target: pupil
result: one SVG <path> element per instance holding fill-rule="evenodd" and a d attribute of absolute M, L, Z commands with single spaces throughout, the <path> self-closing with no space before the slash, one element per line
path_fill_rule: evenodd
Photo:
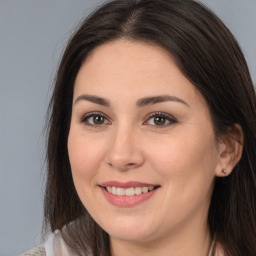
<path fill-rule="evenodd" d="M 100 116 L 95 116 L 93 119 L 94 123 L 97 124 L 103 124 L 104 122 L 104 117 Z"/>
<path fill-rule="evenodd" d="M 154 122 L 156 125 L 164 125 L 165 123 L 165 118 L 163 117 L 155 117 Z"/>

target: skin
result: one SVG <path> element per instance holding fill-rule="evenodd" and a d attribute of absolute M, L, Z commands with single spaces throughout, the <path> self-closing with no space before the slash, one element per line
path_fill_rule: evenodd
<path fill-rule="evenodd" d="M 224 176 L 220 171 L 226 168 L 229 174 L 240 156 L 231 158 L 226 141 L 217 139 L 214 133 L 209 110 L 203 98 L 193 85 L 180 71 L 170 55 L 163 49 L 155 45 L 121 39 L 104 44 L 95 49 L 84 62 L 78 74 L 75 82 L 72 115 L 68 143 L 68 150 L 74 183 L 78 194 L 83 204 L 94 219 L 110 236 L 111 255 L 173 255 L 177 256 L 186 255 L 194 256 L 207 255 L 211 241 L 207 224 L 207 217 L 215 176 Z M 110 180 L 123 182 L 136 181 L 161 185 L 151 198 L 134 207 L 122 207 L 114 206 L 106 200 L 99 185 Z M 169 101 L 141 106 L 135 104 L 140 98 L 167 95 L 175 96 L 185 102 Z M 104 106 L 81 97 L 81 95 L 92 95 L 106 99 L 111 106 Z M 92 113 L 103 118 L 103 123 L 95 125 L 93 118 L 84 118 L 85 114 Z M 160 126 L 156 121 L 160 111 L 173 119 L 164 118 Z M 150 117 L 150 113 L 155 113 L 155 117 Z"/>

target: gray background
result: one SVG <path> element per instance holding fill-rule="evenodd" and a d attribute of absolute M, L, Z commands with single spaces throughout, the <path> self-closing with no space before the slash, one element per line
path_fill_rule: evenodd
<path fill-rule="evenodd" d="M 68 0 L 0 0 L 0 131 L 0 256 L 11 256 L 16 255 L 41 243 L 40 231 L 42 222 L 43 209 L 42 205 L 44 177 L 44 155 L 45 147 L 43 131 L 46 111 L 57 65 L 61 54 L 67 40 L 77 24 L 102 1 Z M 245 54 L 254 82 L 256 81 L 256 0 L 205 0 L 201 2 L 206 4 L 220 16 L 237 38 Z"/>

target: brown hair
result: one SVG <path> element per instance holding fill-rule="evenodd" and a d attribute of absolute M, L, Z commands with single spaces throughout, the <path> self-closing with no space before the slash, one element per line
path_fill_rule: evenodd
<path fill-rule="evenodd" d="M 255 119 L 256 107 L 256 95 L 246 62 L 238 44 L 231 33 L 218 17 L 200 3 L 190 0 L 116 0 L 105 4 L 85 20 L 74 34 L 68 44 L 62 58 L 57 74 L 55 86 L 50 106 L 49 130 L 47 159 L 48 167 L 44 212 L 45 219 L 44 226 L 46 231 L 49 226 L 52 231 L 59 229 L 64 239 L 77 255 L 86 255 L 90 253 L 95 256 L 104 255 L 110 255 L 109 240 L 108 234 L 96 224 L 84 207 L 77 194 L 73 183 L 67 149 L 67 141 L 71 116 L 74 81 L 83 62 L 91 51 L 96 47 L 106 42 L 120 38 L 153 43 L 166 49 L 172 55 L 183 74 L 190 80 L 203 96 L 208 104 L 216 134 L 228 133 L 228 128 L 237 123 L 241 125 L 244 133 L 244 147 L 242 158 L 228 177 L 216 179 L 209 212 L 208 221 L 211 235 L 217 234 L 217 239 L 223 247 L 226 256 L 241 256 L 256 255 L 256 123 Z"/>

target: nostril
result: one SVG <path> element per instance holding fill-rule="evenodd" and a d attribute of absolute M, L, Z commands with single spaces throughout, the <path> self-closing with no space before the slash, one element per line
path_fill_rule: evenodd
<path fill-rule="evenodd" d="M 130 162 L 130 163 L 114 162 L 108 161 L 107 164 L 109 166 L 112 168 L 115 168 L 121 170 L 129 170 L 133 168 L 137 168 L 135 167 L 140 166 L 138 164 Z"/>
<path fill-rule="evenodd" d="M 137 164 L 133 163 L 128 163 L 127 166 L 135 166 Z"/>
<path fill-rule="evenodd" d="M 144 161 L 144 158 L 141 151 L 137 150 L 132 151 L 126 150 L 128 151 L 117 150 L 113 150 L 109 152 L 108 153 L 105 159 L 106 163 L 109 167 L 118 169 L 123 170 L 127 170 L 138 167 L 142 165 Z"/>

